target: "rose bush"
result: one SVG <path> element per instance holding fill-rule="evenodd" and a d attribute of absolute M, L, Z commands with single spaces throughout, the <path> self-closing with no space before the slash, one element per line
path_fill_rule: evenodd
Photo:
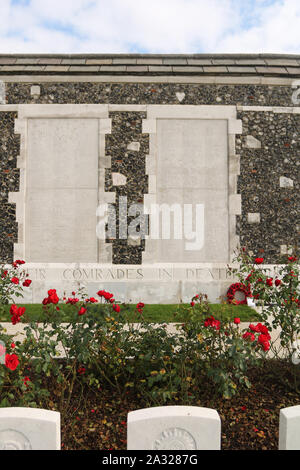
<path fill-rule="evenodd" d="M 96 297 L 88 297 L 83 289 L 61 298 L 55 289 L 50 289 L 42 302 L 44 322 L 31 321 L 27 318 L 25 308 L 12 303 L 10 310 L 12 325 L 24 321 L 25 338 L 12 344 L 6 336 L 4 344 L 11 344 L 6 353 L 5 364 L 1 369 L 1 397 L 0 406 L 30 406 L 49 407 L 49 403 L 59 411 L 72 409 L 72 393 L 81 394 L 84 386 L 88 386 L 96 393 L 101 393 L 102 387 L 108 387 L 122 396 L 132 390 L 150 404 L 163 404 L 171 400 L 187 404 L 196 397 L 202 381 L 209 381 L 217 392 L 228 398 L 239 392 L 241 388 L 251 386 L 246 369 L 266 353 L 269 339 L 267 331 L 262 324 L 259 331 L 250 333 L 257 336 L 255 341 L 249 340 L 249 335 L 239 329 L 240 319 L 236 318 L 232 321 L 214 317 L 207 297 L 201 294 L 195 295 L 186 311 L 184 323 L 168 328 L 168 324 L 151 324 L 145 321 L 143 314 L 144 302 L 139 302 L 136 307 L 136 322 L 129 322 L 125 310 L 115 299 L 113 294 L 104 290 L 99 290 Z M 18 275 L 19 283 L 12 281 L 17 274 L 13 272 L 9 279 L 7 299 L 12 299 L 12 284 L 17 289 L 20 284 L 24 287 L 31 284 Z M 49 397 L 48 380 L 55 380 L 56 385 L 53 397 Z M 11 269 L 18 269 L 18 263 Z M 63 323 L 64 318 L 72 319 Z"/>
<path fill-rule="evenodd" d="M 255 300 L 256 304 L 260 309 L 259 313 L 262 321 L 267 325 L 270 331 L 279 327 L 280 349 L 271 344 L 272 351 L 275 355 L 280 354 L 291 360 L 298 337 L 300 333 L 300 297 L 299 266 L 297 256 L 286 256 L 283 264 L 279 266 L 272 272 L 264 264 L 264 258 L 250 256 L 245 249 L 237 253 L 235 260 L 240 266 L 237 268 L 229 268 L 230 273 L 235 275 L 244 283 L 248 283 L 251 288 L 251 295 Z"/>
<path fill-rule="evenodd" d="M 25 270 L 21 268 L 26 262 L 22 260 L 16 260 L 10 265 L 6 265 L 0 264 L 0 314 L 3 310 L 3 306 L 14 302 L 15 297 L 23 297 L 23 287 L 29 287 L 32 281 L 28 279 L 28 275 Z"/>
<path fill-rule="evenodd" d="M 247 375 L 247 371 L 249 366 L 257 364 L 258 359 L 265 357 L 265 353 L 261 348 L 257 348 L 253 343 L 245 340 L 243 333 L 239 326 L 240 322 L 240 318 L 234 318 L 234 321 L 229 320 L 221 313 L 220 319 L 217 319 L 211 314 L 207 296 L 199 294 L 192 299 L 192 307 L 188 312 L 185 323 L 182 326 L 185 336 L 182 345 L 183 360 L 190 366 L 190 375 L 195 377 L 195 385 L 197 390 L 197 380 L 210 380 L 218 393 L 222 394 L 225 398 L 229 398 L 239 392 L 243 387 L 250 388 L 251 384 Z"/>

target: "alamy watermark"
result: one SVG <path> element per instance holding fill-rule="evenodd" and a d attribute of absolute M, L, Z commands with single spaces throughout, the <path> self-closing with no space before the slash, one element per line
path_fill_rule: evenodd
<path fill-rule="evenodd" d="M 205 219 L 204 204 L 181 204 L 177 203 L 171 204 L 151 204 L 148 210 L 148 214 L 144 214 L 144 205 L 139 203 L 134 203 L 129 206 L 128 205 L 126 196 L 120 196 L 118 206 L 106 203 L 98 206 L 97 211 L 97 215 L 100 219 L 97 225 L 96 232 L 98 238 L 103 240 L 110 239 L 136 239 L 167 240 L 185 240 L 185 250 L 190 251 L 202 250 L 204 244 L 204 225 Z"/>

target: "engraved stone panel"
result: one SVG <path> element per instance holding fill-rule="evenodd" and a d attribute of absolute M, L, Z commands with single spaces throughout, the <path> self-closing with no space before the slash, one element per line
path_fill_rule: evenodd
<path fill-rule="evenodd" d="M 96 214 L 98 195 L 98 119 L 28 119 L 28 144 L 26 174 L 25 229 L 25 254 L 27 262 L 97 262 Z"/>
<path fill-rule="evenodd" d="M 164 239 L 162 228 L 167 216 L 160 216 L 160 239 L 154 242 L 157 248 L 157 259 L 152 260 L 158 262 L 229 262 L 229 240 L 228 201 L 228 151 L 227 120 L 175 119 L 157 119 L 157 192 L 156 203 L 161 207 L 166 203 L 169 208 L 177 206 L 171 214 L 171 233 L 169 239 Z M 174 227 L 175 217 L 179 220 L 181 216 L 182 239 L 177 239 Z M 192 226 L 188 228 L 184 218 L 188 208 L 184 205 L 189 205 L 192 212 Z M 190 233 L 197 231 L 199 238 L 199 244 L 195 238 L 188 239 Z M 203 221 L 200 209 L 201 205 L 204 209 Z M 150 216 L 150 231 L 154 218 Z M 197 215 L 197 205 L 200 210 Z"/>

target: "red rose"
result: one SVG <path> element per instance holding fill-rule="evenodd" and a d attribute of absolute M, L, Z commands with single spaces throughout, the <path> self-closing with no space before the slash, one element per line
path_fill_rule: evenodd
<path fill-rule="evenodd" d="M 120 306 L 116 304 L 113 305 L 113 310 L 118 313 L 120 312 Z"/>
<path fill-rule="evenodd" d="M 289 258 L 288 256 L 288 260 L 291 262 L 293 262 L 297 261 L 297 257 L 291 256 Z"/>
<path fill-rule="evenodd" d="M 77 373 L 78 371 L 78 374 L 82 375 L 83 374 L 87 371 L 86 370 L 84 367 L 79 367 Z"/>
<path fill-rule="evenodd" d="M 24 307 L 19 307 L 18 310 L 18 315 L 21 316 L 25 313 L 26 308 Z"/>
<path fill-rule="evenodd" d="M 190 304 L 193 308 L 195 304 L 196 303 L 192 301 Z"/>
<path fill-rule="evenodd" d="M 25 287 L 29 287 L 32 282 L 31 280 L 27 279 L 23 282 L 22 286 L 23 285 Z"/>
<path fill-rule="evenodd" d="M 113 294 L 112 294 L 108 292 L 104 292 L 104 293 L 103 295 L 106 300 L 111 300 L 109 299 L 113 298 Z"/>
<path fill-rule="evenodd" d="M 48 303 L 50 303 L 57 304 L 59 301 L 59 297 L 57 295 L 56 289 L 50 289 L 48 292 Z"/>
<path fill-rule="evenodd" d="M 19 364 L 19 360 L 17 355 L 15 354 L 11 354 L 13 355 L 6 354 L 5 359 L 5 363 L 6 367 L 13 371 L 17 368 Z"/>
<path fill-rule="evenodd" d="M 208 318 L 207 317 L 204 323 L 205 328 L 206 327 L 210 326 L 216 329 L 217 331 L 218 329 L 219 331 L 221 322 L 218 320 L 217 320 L 212 316 Z"/>
<path fill-rule="evenodd" d="M 266 280 L 266 284 L 271 287 L 272 287 L 273 283 L 273 278 L 269 278 Z"/>
<path fill-rule="evenodd" d="M 10 310 L 10 314 L 13 315 L 17 313 L 18 309 L 17 305 L 13 304 L 12 306 L 11 304 Z"/>
<path fill-rule="evenodd" d="M 82 306 L 78 312 L 78 315 L 82 315 L 86 313 L 87 309 L 83 307 Z"/>
<path fill-rule="evenodd" d="M 255 263 L 258 264 L 262 264 L 264 260 L 264 258 L 259 258 L 259 257 L 255 259 Z"/>
<path fill-rule="evenodd" d="M 275 281 L 275 285 L 278 287 L 281 283 L 281 280 L 280 279 L 276 279 Z"/>
<path fill-rule="evenodd" d="M 50 302 L 54 304 L 57 304 L 59 301 L 59 299 L 57 295 L 55 294 L 51 296 L 49 296 L 49 298 Z"/>
<path fill-rule="evenodd" d="M 258 323 L 257 326 L 258 329 L 260 333 L 261 333 L 266 336 L 269 341 L 271 338 L 269 334 L 268 328 L 264 325 L 263 325 L 260 323 Z"/>
<path fill-rule="evenodd" d="M 69 303 L 72 305 L 76 305 L 75 304 L 80 301 L 79 300 L 78 298 L 68 298 L 68 301 L 67 299 L 66 304 L 70 304 Z"/>
<path fill-rule="evenodd" d="M 255 339 L 255 335 L 254 334 L 250 332 L 246 332 L 245 334 L 244 332 L 243 339 L 248 339 L 248 338 L 252 341 L 256 340 Z"/>
<path fill-rule="evenodd" d="M 236 324 L 240 324 L 240 320 L 241 322 L 240 318 L 234 318 L 234 323 Z"/>
<path fill-rule="evenodd" d="M 16 259 L 15 264 L 20 265 L 25 264 L 25 261 L 23 260 L 17 260 Z"/>
<path fill-rule="evenodd" d="M 23 381 L 24 384 L 27 388 L 29 384 L 27 383 L 30 382 L 30 378 L 26 376 Z"/>
<path fill-rule="evenodd" d="M 250 324 L 249 327 L 250 330 L 254 332 L 260 332 L 259 326 L 257 324 L 256 326 L 252 324 Z"/>
<path fill-rule="evenodd" d="M 269 335 L 267 336 L 263 334 L 261 334 L 258 338 L 258 343 L 262 346 L 264 351 L 268 351 L 270 348 L 269 339 Z"/>
<path fill-rule="evenodd" d="M 8 272 L 7 270 L 4 270 L 1 276 L 2 280 L 3 279 L 7 276 Z"/>
<path fill-rule="evenodd" d="M 17 277 L 13 277 L 11 280 L 11 282 L 17 285 L 19 284 L 19 279 Z"/>
<path fill-rule="evenodd" d="M 20 318 L 25 312 L 26 308 L 24 307 L 19 307 L 19 309 L 16 305 L 12 305 L 10 308 L 11 320 L 12 324 L 14 325 L 20 322 Z"/>

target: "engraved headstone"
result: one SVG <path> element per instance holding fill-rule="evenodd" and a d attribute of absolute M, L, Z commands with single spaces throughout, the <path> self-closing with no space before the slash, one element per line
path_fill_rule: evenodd
<path fill-rule="evenodd" d="M 279 427 L 279 450 L 300 450 L 300 406 L 288 407 L 280 410 Z"/>
<path fill-rule="evenodd" d="M 149 408 L 133 411 L 128 414 L 127 450 L 219 450 L 221 441 L 221 423 L 220 418 L 216 410 L 206 408 L 187 406 L 168 406 L 164 407 L 159 407 Z"/>
<path fill-rule="evenodd" d="M 0 450 L 60 450 L 60 413 L 41 409 L 27 408 L 0 408 Z"/>

